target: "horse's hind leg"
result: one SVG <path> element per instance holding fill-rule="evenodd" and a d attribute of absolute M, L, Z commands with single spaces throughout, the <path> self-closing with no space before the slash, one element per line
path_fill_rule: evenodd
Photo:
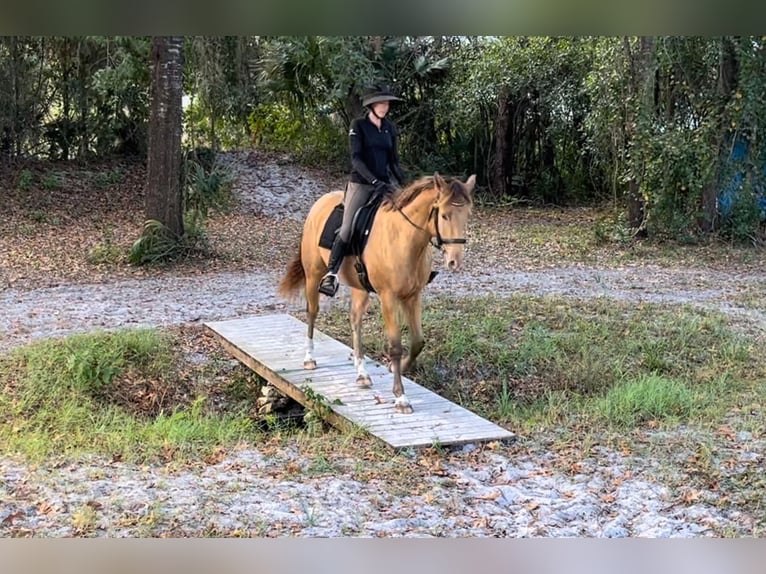
<path fill-rule="evenodd" d="M 352 331 L 353 351 L 354 364 L 357 371 L 357 377 L 356 381 L 359 386 L 364 388 L 368 388 L 372 386 L 372 381 L 366 369 L 366 363 L 362 345 L 361 329 L 364 316 L 369 306 L 370 299 L 369 295 L 366 291 L 359 289 L 352 289 L 350 319 Z"/>
<path fill-rule="evenodd" d="M 409 329 L 409 338 L 410 346 L 409 353 L 402 359 L 401 369 L 402 373 L 407 373 L 412 369 L 417 358 L 423 349 L 425 344 L 422 328 L 422 302 L 420 294 L 419 294 L 404 302 L 403 305 Z"/>
<path fill-rule="evenodd" d="M 314 370 L 317 366 L 316 361 L 313 355 L 314 349 L 314 343 L 313 338 L 315 322 L 319 311 L 319 303 L 318 280 L 313 277 L 307 276 L 305 290 L 308 330 L 307 328 L 306 347 L 306 351 L 304 359 L 304 369 Z"/>

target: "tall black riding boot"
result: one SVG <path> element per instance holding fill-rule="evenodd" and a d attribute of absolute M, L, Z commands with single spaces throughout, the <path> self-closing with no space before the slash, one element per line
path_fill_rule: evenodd
<path fill-rule="evenodd" d="M 318 288 L 319 292 L 331 297 L 336 294 L 338 287 L 338 281 L 337 274 L 345 255 L 346 247 L 346 243 L 342 240 L 339 234 L 335 237 L 331 250 L 328 265 L 328 272 L 321 280 Z"/>

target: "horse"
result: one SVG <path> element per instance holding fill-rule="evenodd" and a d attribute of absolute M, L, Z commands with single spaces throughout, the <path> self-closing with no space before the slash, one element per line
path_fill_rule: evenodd
<path fill-rule="evenodd" d="M 361 258 L 366 268 L 369 284 L 379 297 L 387 341 L 389 369 L 393 374 L 394 409 L 397 413 L 408 414 L 414 410 L 404 391 L 401 376 L 412 368 L 425 343 L 422 327 L 422 291 L 431 278 L 432 255 L 429 247 L 433 245 L 441 249 L 445 268 L 449 271 L 459 271 L 463 264 L 467 225 L 472 211 L 475 174 L 462 181 L 458 178 L 443 177 L 437 172 L 432 176 L 425 176 L 402 188 L 396 188 L 384 197 L 372 224 Z M 317 367 L 313 354 L 313 331 L 319 308 L 318 284 L 328 269 L 329 249 L 320 246 L 320 237 L 330 214 L 343 200 L 343 191 L 337 190 L 323 194 L 311 207 L 304 222 L 298 251 L 291 259 L 279 283 L 278 294 L 287 299 L 295 298 L 303 286 L 308 322 L 304 368 L 311 371 Z M 354 267 L 355 256 L 347 254 L 338 273 L 339 281 L 351 288 L 350 318 L 352 329 L 353 357 L 357 375 L 356 383 L 363 388 L 372 387 L 372 380 L 367 372 L 361 338 L 362 321 L 370 303 L 370 293 L 363 285 Z M 409 328 L 409 353 L 403 357 L 400 316 L 402 310 Z"/>

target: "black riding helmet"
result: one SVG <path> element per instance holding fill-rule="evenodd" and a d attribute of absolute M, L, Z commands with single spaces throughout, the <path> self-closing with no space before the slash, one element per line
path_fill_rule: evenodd
<path fill-rule="evenodd" d="M 367 89 L 362 99 L 362 104 L 364 107 L 368 107 L 375 103 L 386 101 L 403 101 L 402 99 L 393 94 L 389 86 L 380 84 L 376 84 Z"/>

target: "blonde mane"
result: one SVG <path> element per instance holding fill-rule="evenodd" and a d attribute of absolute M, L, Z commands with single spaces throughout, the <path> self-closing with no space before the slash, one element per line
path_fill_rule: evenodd
<path fill-rule="evenodd" d="M 381 208 L 389 211 L 395 208 L 401 209 L 412 203 L 422 192 L 435 188 L 434 176 L 430 175 L 421 178 L 385 197 L 381 206 Z M 460 181 L 454 178 L 448 177 L 443 177 L 450 192 L 447 200 L 456 205 L 467 204 L 471 204 L 471 199 L 470 195 L 466 193 Z"/>

